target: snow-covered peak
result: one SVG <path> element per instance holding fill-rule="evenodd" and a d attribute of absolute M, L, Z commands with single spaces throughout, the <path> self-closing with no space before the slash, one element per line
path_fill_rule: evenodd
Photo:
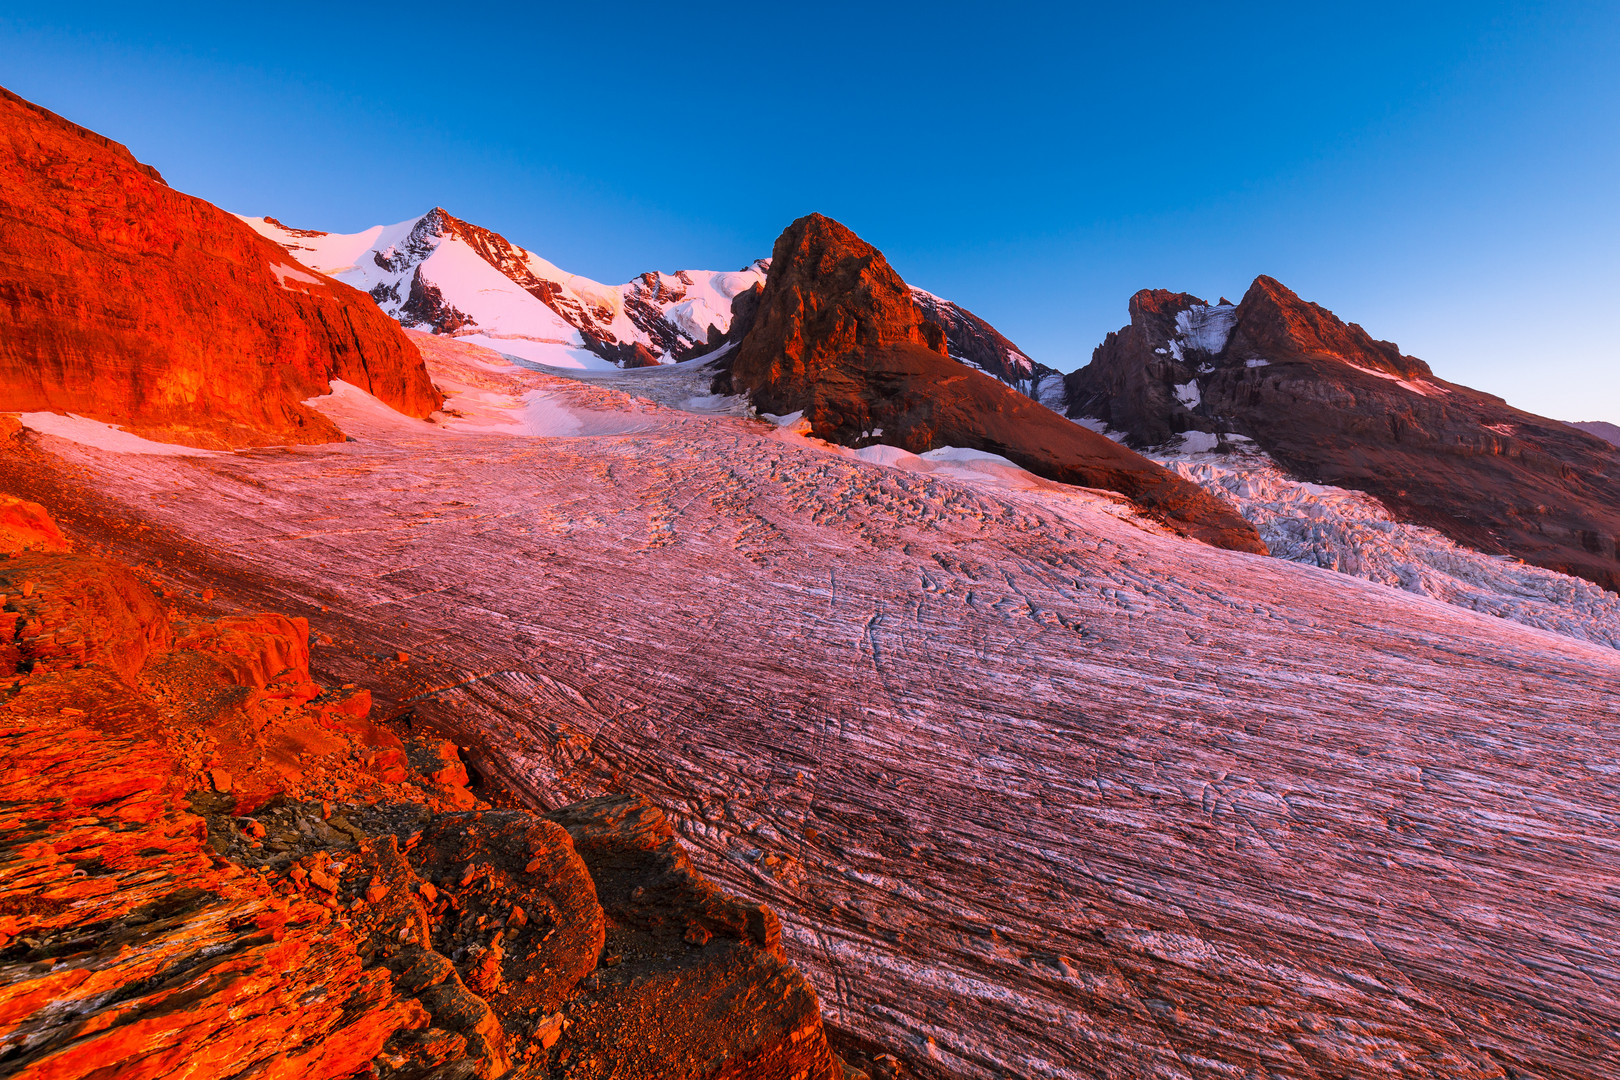
<path fill-rule="evenodd" d="M 762 258 L 736 271 L 688 270 L 644 273 L 624 284 L 609 285 L 569 272 L 500 235 L 436 207 L 418 218 L 348 234 L 293 228 L 272 217 L 243 217 L 242 221 L 281 246 L 300 263 L 369 293 L 388 315 L 407 327 L 469 341 L 521 359 L 556 367 L 594 369 L 674 363 L 707 352 L 731 327 L 733 298 L 764 283 L 771 261 Z M 1061 372 L 1036 362 L 984 320 L 952 302 L 912 286 L 911 294 L 925 317 L 945 330 L 950 355 L 1053 407 L 1062 407 L 1064 390 Z"/>
<path fill-rule="evenodd" d="M 739 271 L 684 270 L 673 273 L 648 272 L 623 285 L 609 285 L 567 272 L 494 232 L 458 219 L 439 207 L 420 217 L 347 235 L 291 228 L 273 218 L 242 218 L 255 230 L 284 247 L 297 261 L 369 293 L 388 314 L 404 325 L 472 341 L 526 360 L 559 367 L 601 368 L 674 362 L 700 350 L 730 327 L 732 298 L 763 282 L 769 261 L 761 260 Z"/>

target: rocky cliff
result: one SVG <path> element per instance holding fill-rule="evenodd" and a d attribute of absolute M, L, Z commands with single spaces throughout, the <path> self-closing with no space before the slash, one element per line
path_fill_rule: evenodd
<path fill-rule="evenodd" d="M 771 910 L 731 899 L 695 873 L 660 811 L 636 796 L 603 796 L 547 813 L 493 808 L 473 795 L 457 746 L 425 735 L 402 737 L 372 720 L 367 690 L 319 686 L 310 679 L 307 622 L 264 613 L 205 620 L 183 616 L 126 566 L 72 550 L 40 506 L 0 495 L 0 517 L 9 524 L 0 557 L 5 633 L 0 654 L 0 1074 L 33 1078 L 295 1077 L 758 1078 L 837 1080 L 843 1072 L 827 1045 L 814 992 L 782 954 L 779 925 Z"/>
<path fill-rule="evenodd" d="M 912 298 L 925 318 L 941 327 L 945 334 L 947 352 L 951 357 L 978 369 L 1038 400 L 1061 402 L 1063 373 L 1032 359 L 988 322 L 959 305 L 912 286 L 910 290 Z"/>
<path fill-rule="evenodd" d="M 1592 434 L 1511 407 L 1499 398 L 1437 378 L 1425 363 L 1263 276 L 1256 279 L 1239 304 L 1209 304 L 1190 294 L 1145 289 L 1130 299 L 1131 324 L 1108 336 L 1088 366 L 1066 377 L 1070 416 L 1099 418 L 1140 446 L 1157 445 L 1189 432 L 1212 446 L 1250 439 L 1296 479 L 1368 492 L 1383 502 L 1397 519 L 1434 528 L 1456 542 L 1488 553 L 1509 555 L 1620 591 L 1620 450 Z"/>
<path fill-rule="evenodd" d="M 123 426 L 149 438 L 211 448 L 341 440 L 338 429 L 300 402 L 328 391 L 333 378 L 355 383 L 407 415 L 424 417 L 441 403 L 413 346 L 367 297 L 290 261 L 284 251 L 217 207 L 175 191 L 121 146 L 0 89 L 0 408 L 18 411 L 67 411 Z"/>
<path fill-rule="evenodd" d="M 948 357 L 945 329 L 923 315 L 906 285 L 878 251 L 839 223 L 820 215 L 810 215 L 791 224 L 776 241 L 769 273 L 747 331 L 737 348 L 729 374 L 732 389 L 748 393 L 758 408 L 778 414 L 802 412 L 816 437 L 845 445 L 889 444 L 917 453 L 948 445 L 996 453 L 1037 475 L 1063 483 L 1112 490 L 1126 495 L 1148 515 L 1177 532 L 1223 547 L 1264 552 L 1255 530 L 1220 500 L 1123 447 L 1066 420 L 995 379 Z"/>

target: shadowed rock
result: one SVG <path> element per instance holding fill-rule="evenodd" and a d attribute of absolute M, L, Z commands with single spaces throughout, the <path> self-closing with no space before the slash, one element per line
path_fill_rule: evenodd
<path fill-rule="evenodd" d="M 1251 439 L 1300 480 L 1365 491 L 1381 500 L 1396 518 L 1436 529 L 1458 543 L 1591 580 L 1609 590 L 1620 590 L 1620 450 L 1598 437 L 1509 406 L 1502 399 L 1435 377 L 1425 363 L 1263 276 L 1256 279 L 1239 305 L 1210 305 L 1190 294 L 1145 289 L 1130 299 L 1131 325 L 1108 335 L 1088 366 L 1067 377 L 1069 414 L 1098 418 L 1127 433 L 1133 446 L 1157 445 L 1182 432 L 1232 433 Z"/>

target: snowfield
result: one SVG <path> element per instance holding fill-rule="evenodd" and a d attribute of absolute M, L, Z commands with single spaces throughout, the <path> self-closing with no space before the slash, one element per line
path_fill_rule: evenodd
<path fill-rule="evenodd" d="M 1525 582 L 1515 617 L 1554 619 L 1547 584 L 1510 565 L 1493 577 L 1333 491 L 1303 491 L 1264 472 L 1189 458 L 1177 466 L 1236 497 L 1290 557 L 1237 555 L 1162 535 L 1106 494 L 1024 482 L 985 456 L 839 452 L 707 394 L 703 364 L 555 377 L 438 336 L 424 349 L 435 381 L 453 395 L 432 423 L 383 415 L 350 387 L 317 402 L 356 442 L 201 457 L 159 457 L 38 436 L 60 459 L 49 481 L 126 519 L 116 554 L 162 564 L 175 589 L 217 588 L 224 603 L 305 614 L 337 643 L 314 649 L 323 679 L 373 686 L 384 708 L 459 732 L 491 769 L 546 806 L 609 790 L 638 789 L 665 806 L 702 869 L 731 891 L 772 904 L 832 1023 L 891 1047 L 925 1077 L 1611 1077 L 1620 1053 L 1620 749 L 1611 610 L 1597 603 L 1557 634 L 1497 616 L 1515 581 Z M 1349 566 L 1379 581 L 1413 574 L 1428 596 L 1291 560 Z"/>
<path fill-rule="evenodd" d="M 1293 480 L 1260 451 L 1249 446 L 1233 453 L 1214 453 L 1215 436 L 1195 431 L 1182 437 L 1176 451 L 1149 454 L 1156 460 L 1233 503 L 1258 530 L 1275 557 L 1340 572 L 1443 602 L 1620 650 L 1620 597 L 1584 579 L 1533 566 L 1514 558 L 1484 554 L 1457 544 L 1431 528 L 1396 522 L 1377 499 L 1359 492 Z"/>

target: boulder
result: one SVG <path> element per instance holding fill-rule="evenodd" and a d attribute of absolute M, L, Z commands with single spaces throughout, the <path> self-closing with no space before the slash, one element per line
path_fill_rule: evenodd
<path fill-rule="evenodd" d="M 0 554 L 9 554 L 29 550 L 60 552 L 71 550 L 71 546 L 44 508 L 39 504 L 0 493 Z"/>
<path fill-rule="evenodd" d="M 310 683 L 308 619 L 291 618 L 271 613 L 260 613 L 255 615 L 228 616 L 209 622 L 187 623 L 180 628 L 173 646 L 208 653 L 220 661 L 237 685 L 263 689 L 278 679 L 300 687 Z"/>
<path fill-rule="evenodd" d="M 29 552 L 0 560 L 0 593 L 7 597 L 4 607 L 4 635 L 17 650 L 18 662 L 34 669 L 89 664 L 103 665 L 131 684 L 152 653 L 169 647 L 172 637 L 167 614 L 149 588 L 123 566 L 100 558 Z"/>

